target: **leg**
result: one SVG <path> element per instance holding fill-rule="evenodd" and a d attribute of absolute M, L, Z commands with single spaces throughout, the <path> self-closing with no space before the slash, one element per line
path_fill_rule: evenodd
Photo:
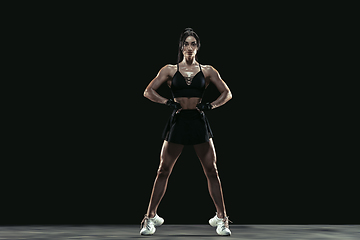
<path fill-rule="evenodd" d="M 161 200 L 165 193 L 169 177 L 176 161 L 180 155 L 183 149 L 184 145 L 172 143 L 164 141 L 161 152 L 160 157 L 160 163 L 159 168 L 157 172 L 157 176 L 155 180 L 151 196 L 150 201 L 147 212 L 147 216 L 152 219 L 156 214 L 157 209 Z"/>
<path fill-rule="evenodd" d="M 216 154 L 214 146 L 212 139 L 210 141 L 205 143 L 194 145 L 194 148 L 198 157 L 199 157 L 201 163 L 205 174 L 207 178 L 209 191 L 210 195 L 212 198 L 214 203 L 217 210 L 217 215 L 219 218 L 223 218 L 227 216 L 226 213 L 221 184 L 217 169 L 216 162 Z"/>

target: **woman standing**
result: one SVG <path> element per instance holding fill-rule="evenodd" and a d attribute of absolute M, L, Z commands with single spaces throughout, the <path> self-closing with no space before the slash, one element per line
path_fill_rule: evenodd
<path fill-rule="evenodd" d="M 160 70 L 158 74 L 150 83 L 144 92 L 144 96 L 154 102 L 164 104 L 173 109 L 173 112 L 164 130 L 163 135 L 164 140 L 160 156 L 160 162 L 153 188 L 147 212 L 142 222 L 143 226 L 140 232 L 143 235 L 152 235 L 156 231 L 156 227 L 162 225 L 165 220 L 157 215 L 157 209 L 162 198 L 166 190 L 168 179 L 176 161 L 182 152 L 184 145 L 193 145 L 196 153 L 201 163 L 207 179 L 209 191 L 215 205 L 217 212 L 214 218 L 209 220 L 209 224 L 216 228 L 216 232 L 220 235 L 230 235 L 231 233 L 228 224 L 228 217 L 226 213 L 221 184 L 216 165 L 216 154 L 214 144 L 212 140 L 213 135 L 208 121 L 203 111 L 208 111 L 223 105 L 232 98 L 230 90 L 226 84 L 221 78 L 216 69 L 209 65 L 200 65 L 197 61 L 197 53 L 200 47 L 200 40 L 198 36 L 191 28 L 187 28 L 180 36 L 178 60 L 178 64 L 174 65 L 167 65 Z M 202 103 L 201 101 L 205 90 L 210 83 L 214 84 L 221 94 L 216 100 L 211 103 Z M 174 99 L 167 99 L 159 95 L 156 91 L 165 81 L 171 90 Z"/>

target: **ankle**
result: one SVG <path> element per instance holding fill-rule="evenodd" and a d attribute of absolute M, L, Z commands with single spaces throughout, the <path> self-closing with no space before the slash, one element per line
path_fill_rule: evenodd
<path fill-rule="evenodd" d="M 147 214 L 148 218 L 154 218 L 156 215 L 156 213 L 152 212 Z"/>
<path fill-rule="evenodd" d="M 217 211 L 216 216 L 220 219 L 224 219 L 226 216 L 226 214 L 222 213 L 218 213 Z"/>

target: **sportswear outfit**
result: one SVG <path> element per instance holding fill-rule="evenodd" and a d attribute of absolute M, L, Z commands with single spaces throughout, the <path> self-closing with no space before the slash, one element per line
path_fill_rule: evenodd
<path fill-rule="evenodd" d="M 213 135 L 210 125 L 203 111 L 212 109 L 211 103 L 198 103 L 197 108 L 202 111 L 200 112 L 196 109 L 183 109 L 177 113 L 177 112 L 181 107 L 181 105 L 171 99 L 167 101 L 166 105 L 174 109 L 164 129 L 162 136 L 163 139 L 169 142 L 187 145 L 193 145 L 208 142 Z M 204 75 L 199 64 L 200 70 L 197 74 L 192 77 L 184 77 L 179 70 L 179 65 L 177 65 L 177 72 L 175 73 L 171 82 L 171 90 L 173 98 L 184 97 L 197 97 L 202 99 L 206 87 L 206 83 Z M 142 227 L 140 233 L 142 235 L 153 235 L 158 227 L 164 223 L 164 219 L 160 217 L 156 214 L 154 218 L 150 218 L 146 215 L 141 223 Z M 228 224 L 228 217 L 221 219 L 216 216 L 208 221 L 211 226 L 216 227 L 216 231 L 219 235 L 228 236 L 231 234 Z"/>
<path fill-rule="evenodd" d="M 176 107 L 176 103 L 171 100 L 167 105 L 168 105 L 174 109 L 163 131 L 162 137 L 165 141 L 186 145 L 193 145 L 208 142 L 213 135 L 210 125 L 203 111 L 200 112 L 196 109 L 183 109 L 177 114 L 178 107 Z M 175 73 L 171 82 L 171 90 L 173 98 L 184 97 L 197 97 L 202 98 L 206 87 L 206 80 L 199 64 L 200 71 L 192 77 L 184 77 L 179 70 L 179 65 L 177 65 L 177 72 Z M 212 108 L 210 107 L 206 109 L 206 106 L 212 106 L 209 104 L 204 104 L 200 103 L 202 110 L 208 110 Z"/>

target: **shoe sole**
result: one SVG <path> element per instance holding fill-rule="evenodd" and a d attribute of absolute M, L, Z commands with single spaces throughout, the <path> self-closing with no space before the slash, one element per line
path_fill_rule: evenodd
<path fill-rule="evenodd" d="M 143 234 L 141 233 L 142 236 L 151 236 L 155 234 Z"/>
<path fill-rule="evenodd" d="M 220 236 L 231 236 L 231 234 L 223 235 L 221 234 L 217 234 Z"/>
<path fill-rule="evenodd" d="M 154 235 L 155 231 L 154 233 L 150 233 L 148 234 L 144 233 L 140 233 L 140 235 L 145 236 L 149 236 Z"/>

